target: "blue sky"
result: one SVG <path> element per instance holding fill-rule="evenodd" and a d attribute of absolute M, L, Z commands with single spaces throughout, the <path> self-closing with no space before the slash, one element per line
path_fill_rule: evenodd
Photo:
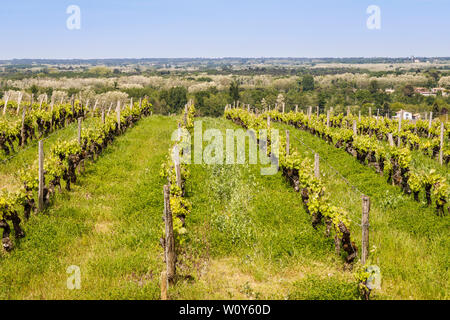
<path fill-rule="evenodd" d="M 23 58 L 131 58 L 154 57 L 363 57 L 388 56 L 392 57 L 409 56 L 450 56 L 450 0 L 281 0 L 133 0 L 39 0 L 2 0 L 0 11 L 0 59 Z M 68 30 L 65 23 L 69 16 L 65 11 L 69 5 L 78 5 L 81 10 L 81 30 Z M 365 12 L 369 5 L 378 5 L 381 10 L 381 30 L 370 30 L 365 26 L 369 15 Z"/>

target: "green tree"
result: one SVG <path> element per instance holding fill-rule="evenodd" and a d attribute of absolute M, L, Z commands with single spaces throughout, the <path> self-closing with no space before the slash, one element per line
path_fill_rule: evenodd
<path fill-rule="evenodd" d="M 314 78 L 312 75 L 308 74 L 307 74 L 303 76 L 302 81 L 302 87 L 303 91 L 310 91 L 314 90 L 315 85 L 314 82 Z"/>
<path fill-rule="evenodd" d="M 178 112 L 178 111 L 183 109 L 185 104 L 187 103 L 187 89 L 184 87 L 172 87 L 168 92 L 168 100 L 166 100 L 167 103 L 169 107 L 169 112 L 174 113 Z"/>
<path fill-rule="evenodd" d="M 233 81 L 230 86 L 229 90 L 229 94 L 231 98 L 232 102 L 237 101 L 240 99 L 239 88 L 239 84 L 237 81 Z"/>
<path fill-rule="evenodd" d="M 35 96 L 37 96 L 39 92 L 39 89 L 34 83 L 30 88 L 31 93 Z"/>
<path fill-rule="evenodd" d="M 374 80 L 370 81 L 369 85 L 369 89 L 370 93 L 374 94 L 378 92 L 379 88 L 379 86 L 377 80 Z"/>

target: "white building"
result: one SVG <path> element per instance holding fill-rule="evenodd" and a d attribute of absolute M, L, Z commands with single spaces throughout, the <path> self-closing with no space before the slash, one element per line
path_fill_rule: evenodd
<path fill-rule="evenodd" d="M 413 120 L 413 114 L 410 112 L 403 110 L 399 110 L 401 111 L 396 112 L 396 115 L 392 117 L 395 119 L 401 118 L 400 117 L 402 113 L 403 115 L 402 120 Z"/>

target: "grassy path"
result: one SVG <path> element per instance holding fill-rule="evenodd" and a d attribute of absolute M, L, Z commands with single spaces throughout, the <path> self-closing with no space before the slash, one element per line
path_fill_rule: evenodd
<path fill-rule="evenodd" d="M 151 299 L 159 298 L 159 274 L 162 267 L 162 251 L 158 244 L 161 233 L 161 217 L 163 208 L 162 187 L 164 180 L 159 177 L 160 166 L 168 151 L 171 131 L 177 126 L 174 119 L 156 116 L 144 119 L 113 143 L 96 162 L 88 164 L 86 173 L 79 179 L 72 192 L 58 195 L 53 204 L 45 213 L 34 216 L 25 225 L 27 237 L 20 242 L 11 254 L 1 253 L 0 258 L 0 298 L 5 299 Z M 72 265 L 80 266 L 81 275 L 81 290 L 68 290 L 66 284 L 68 276 L 65 269 Z"/>
<path fill-rule="evenodd" d="M 313 230 L 309 216 L 303 209 L 300 196 L 285 181 L 280 172 L 272 176 L 262 176 L 258 165 L 191 165 L 191 176 L 188 181 L 187 190 L 193 205 L 193 211 L 186 221 L 189 237 L 186 243 L 186 253 L 181 257 L 182 263 L 178 270 L 194 279 L 179 282 L 171 291 L 171 297 L 182 299 L 357 299 L 355 284 L 351 272 L 343 272 L 343 263 L 334 253 L 333 239 L 325 238 L 325 229 Z M 222 119 L 214 119 L 206 118 L 203 124 L 204 129 L 216 128 L 223 132 L 227 128 L 237 128 L 232 122 Z"/>
<path fill-rule="evenodd" d="M 383 278 L 383 287 L 378 297 L 410 299 L 448 299 L 450 293 L 449 280 L 450 254 L 448 250 L 450 243 L 450 217 L 437 217 L 434 208 L 429 208 L 425 206 L 424 202 L 418 203 L 401 192 L 400 188 L 387 184 L 385 178 L 377 175 L 373 169 L 361 164 L 354 158 L 342 150 L 337 149 L 319 138 L 308 133 L 283 124 L 276 124 L 277 129 L 290 130 L 291 138 L 291 144 L 303 155 L 313 158 L 313 153 L 304 146 L 298 139 L 302 140 L 305 144 L 318 152 L 322 158 L 341 173 L 349 182 L 371 198 L 370 241 L 372 252 L 372 263 L 376 264 L 381 267 Z M 347 209 L 351 214 L 354 224 L 354 231 L 359 226 L 355 223 L 360 223 L 361 205 L 360 195 L 344 184 L 341 178 L 322 161 L 321 167 L 332 201 Z M 361 234 L 357 234 L 358 240 Z"/>

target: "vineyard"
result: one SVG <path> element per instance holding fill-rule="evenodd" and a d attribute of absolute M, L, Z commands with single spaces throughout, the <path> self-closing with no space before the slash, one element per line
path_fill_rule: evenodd
<path fill-rule="evenodd" d="M 437 120 L 410 122 L 369 115 L 335 114 L 330 110 L 325 114 L 299 111 L 270 110 L 256 111 L 251 108 L 226 106 L 224 116 L 219 118 L 199 117 L 193 101 L 189 101 L 178 115 L 153 115 L 153 105 L 144 97 L 136 102 L 118 103 L 116 108 L 92 105 L 73 98 L 68 103 L 5 101 L 1 120 L 0 207 L 3 250 L 0 254 L 0 299 L 11 299 L 448 299 L 449 194 L 450 126 Z M 226 137 L 227 130 L 247 130 L 246 149 L 253 143 L 259 146 L 259 157 L 278 160 L 279 171 L 273 175 L 261 175 L 264 165 L 247 160 L 237 165 L 226 164 L 224 154 L 214 165 L 194 161 L 198 127 L 202 137 L 200 150 L 208 150 L 207 132 L 212 129 Z M 68 266 L 78 266 L 81 273 L 81 290 L 67 290 Z M 376 289 L 369 281 L 373 265 L 381 270 L 382 284 Z"/>

